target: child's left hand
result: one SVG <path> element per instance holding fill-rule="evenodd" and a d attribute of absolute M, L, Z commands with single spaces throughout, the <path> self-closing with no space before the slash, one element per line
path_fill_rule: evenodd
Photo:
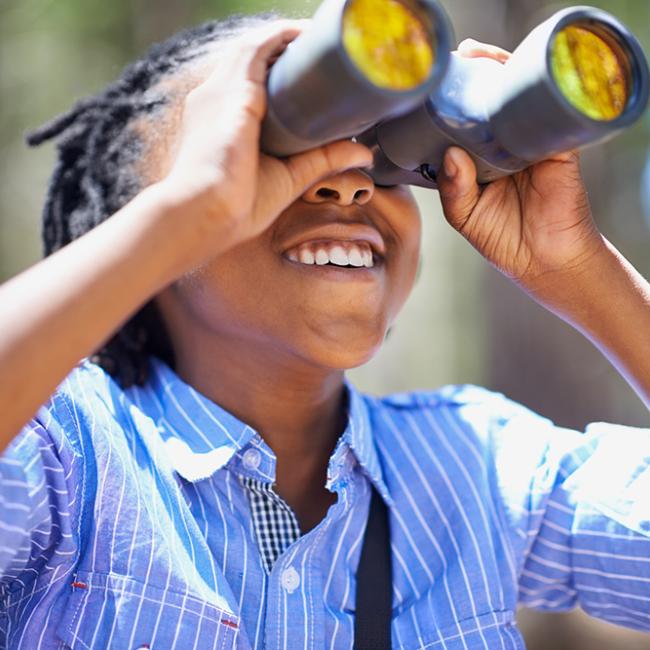
<path fill-rule="evenodd" d="M 500 179 L 482 187 L 477 184 L 475 167 L 471 158 L 461 148 L 453 147 L 446 154 L 443 172 L 437 177 L 445 218 L 491 263 L 516 282 L 540 303 L 587 336 L 624 376 L 650 410 L 650 340 L 646 334 L 650 329 L 650 285 L 600 233 L 593 220 L 585 188 L 581 179 L 578 153 L 572 152 L 556 155 L 512 176 Z M 459 48 L 461 55 L 472 57 L 485 56 L 504 62 L 510 57 L 503 49 L 466 40 Z"/>
<path fill-rule="evenodd" d="M 578 154 L 574 152 L 559 154 L 512 176 L 500 179 L 484 187 L 477 185 L 475 168 L 469 154 L 454 146 L 446 154 L 443 172 L 438 179 L 441 199 L 446 218 L 486 259 L 542 302 L 552 303 L 554 296 L 548 295 L 551 288 L 563 284 L 574 273 L 580 273 L 585 264 L 604 249 L 605 244 L 593 220 L 585 188 L 581 178 Z M 470 57 L 489 57 L 505 63 L 510 54 L 496 47 L 469 40 L 459 45 L 459 54 Z"/>

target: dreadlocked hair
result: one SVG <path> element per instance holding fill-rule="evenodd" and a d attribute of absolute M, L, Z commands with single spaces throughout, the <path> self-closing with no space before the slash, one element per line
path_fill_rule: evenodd
<path fill-rule="evenodd" d="M 27 143 L 32 147 L 54 138 L 57 143 L 58 160 L 50 180 L 42 216 L 42 237 L 44 256 L 49 255 L 86 233 L 119 210 L 148 184 L 133 169 L 147 147 L 140 132 L 133 128 L 133 120 L 150 116 L 170 102 L 169 98 L 155 88 L 157 83 L 209 52 L 211 45 L 276 17 L 272 12 L 253 16 L 233 16 L 223 21 L 211 21 L 178 33 L 167 40 L 151 47 L 144 57 L 126 67 L 119 78 L 95 96 L 78 101 L 69 111 L 27 135 Z M 148 378 L 150 356 L 155 355 L 174 368 L 174 352 L 155 302 L 151 301 L 143 307 L 106 343 L 91 356 L 91 361 L 98 364 L 125 388 L 135 384 L 144 384 Z"/>

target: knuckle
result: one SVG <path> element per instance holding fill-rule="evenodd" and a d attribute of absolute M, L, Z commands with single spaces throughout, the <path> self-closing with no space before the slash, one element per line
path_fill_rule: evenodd
<path fill-rule="evenodd" d="M 460 49 L 471 48 L 483 45 L 480 42 L 472 38 L 466 38 L 460 42 L 458 48 Z"/>
<path fill-rule="evenodd" d="M 237 62 L 241 63 L 242 61 L 248 63 L 255 55 L 259 48 L 259 43 L 256 37 L 256 30 L 252 30 L 249 32 L 232 38 L 231 45 L 230 59 L 233 64 Z"/>
<path fill-rule="evenodd" d="M 204 100 L 205 90 L 202 84 L 190 90 L 185 97 L 184 101 L 185 109 L 189 111 L 193 110 L 198 106 L 202 104 Z"/>
<path fill-rule="evenodd" d="M 263 87 L 256 83 L 251 81 L 247 81 L 243 83 L 239 96 L 239 101 L 246 111 L 250 113 L 256 118 L 261 120 L 266 110 L 266 94 Z"/>

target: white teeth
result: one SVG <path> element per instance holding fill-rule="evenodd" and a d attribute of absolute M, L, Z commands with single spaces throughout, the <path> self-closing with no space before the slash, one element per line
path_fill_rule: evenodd
<path fill-rule="evenodd" d="M 323 265 L 330 264 L 343 267 L 351 266 L 356 268 L 363 267 L 372 268 L 374 264 L 373 255 L 368 242 L 344 242 L 340 243 L 328 242 L 326 243 L 308 243 L 301 245 L 286 252 L 286 256 L 290 261 L 308 265 Z"/>
<path fill-rule="evenodd" d="M 364 266 L 363 256 L 360 250 L 356 247 L 352 247 L 348 254 L 349 264 L 355 267 L 360 267 Z"/>
<path fill-rule="evenodd" d="M 329 261 L 334 264 L 340 266 L 347 266 L 349 263 L 348 256 L 345 250 L 340 246 L 335 246 L 330 249 L 329 255 Z"/>

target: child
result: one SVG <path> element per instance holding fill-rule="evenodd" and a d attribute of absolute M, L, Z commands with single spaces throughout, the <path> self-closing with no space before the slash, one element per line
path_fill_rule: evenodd
<path fill-rule="evenodd" d="M 499 395 L 474 387 L 448 387 L 436 392 L 377 398 L 361 395 L 344 380 L 344 372 L 373 356 L 413 285 L 419 248 L 419 212 L 407 187 L 377 188 L 363 169 L 372 158 L 362 145 L 342 141 L 281 161 L 258 152 L 259 125 L 265 110 L 265 74 L 268 66 L 306 23 L 252 18 L 203 25 L 154 48 L 108 89 L 33 135 L 33 143 L 59 137 L 59 156 L 43 217 L 48 258 L 6 284 L 0 291 L 0 406 L 4 452 L 0 467 L 1 646 L 11 648 L 350 648 L 355 642 L 357 575 L 371 500 L 388 507 L 392 574 L 391 646 L 407 648 L 523 648 L 513 615 L 518 604 L 563 611 L 579 603 L 593 616 L 650 631 L 649 431 L 595 424 L 585 435 L 561 429 Z M 446 156 L 439 189 L 447 218 L 482 254 L 538 301 L 585 333 L 617 366 L 650 406 L 650 287 L 594 227 L 575 154 L 561 155 L 481 190 L 468 155 L 453 148 Z M 469 43 L 465 55 L 507 57 L 498 49 Z M 355 647 L 374 647 L 358 635 Z"/>

